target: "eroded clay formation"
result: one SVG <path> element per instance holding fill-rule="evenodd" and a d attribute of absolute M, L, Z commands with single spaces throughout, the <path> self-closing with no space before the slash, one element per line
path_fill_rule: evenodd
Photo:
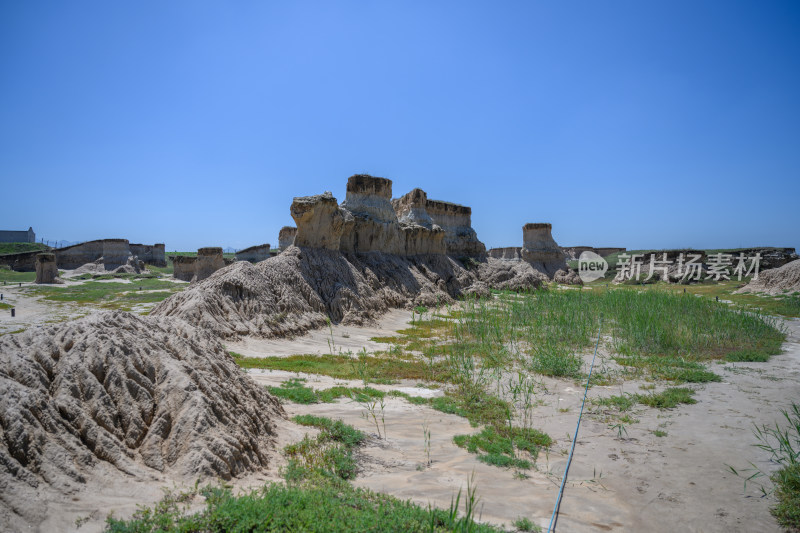
<path fill-rule="evenodd" d="M 482 278 L 492 287 L 510 290 L 519 290 L 533 286 L 533 279 L 540 283 L 552 280 L 568 284 L 581 284 L 580 278 L 567 266 L 565 255 L 552 236 L 552 225 L 548 223 L 527 223 L 522 227 L 523 237 L 523 246 L 490 249 L 486 263 L 479 266 Z"/>
<path fill-rule="evenodd" d="M 606 257 L 612 254 L 626 251 L 626 247 L 602 247 L 580 246 L 575 246 L 571 247 L 561 247 L 562 251 L 565 253 L 567 260 L 577 260 L 583 252 L 587 251 L 592 252 L 602 257 Z"/>
<path fill-rule="evenodd" d="M 468 257 L 479 258 L 484 256 L 486 251 L 485 245 L 479 240 L 475 231 L 471 225 L 471 208 L 457 204 L 436 200 L 426 200 L 426 210 L 433 222 L 444 230 L 445 234 L 444 240 L 448 254 L 457 257 Z"/>
<path fill-rule="evenodd" d="M 223 251 L 221 247 L 206 247 L 198 249 L 197 256 L 170 256 L 173 263 L 173 278 L 192 282 L 204 280 L 219 270 L 233 262 L 223 258 Z"/>
<path fill-rule="evenodd" d="M 237 261 L 248 261 L 252 263 L 256 263 L 268 259 L 270 256 L 270 244 L 267 243 L 240 250 L 235 253 L 235 257 Z"/>
<path fill-rule="evenodd" d="M 201 476 L 226 479 L 267 466 L 275 449 L 276 420 L 286 417 L 278 401 L 241 371 L 219 341 L 208 333 L 179 321 L 149 318 L 116 311 L 0 337 L 0 483 L 0 507 L 13 510 L 2 518 L 11 520 L 10 530 L 27 530 L 45 516 L 48 506 L 31 504 L 47 500 L 48 491 L 73 491 L 97 478 L 152 478 L 153 472 L 162 472 L 190 482 Z"/>
<path fill-rule="evenodd" d="M 471 227 L 469 208 L 443 202 L 431 202 L 420 188 L 392 201 L 391 180 L 356 174 L 348 180 L 346 200 L 340 205 L 331 193 L 295 198 L 289 210 L 297 226 L 294 244 L 272 259 L 254 265 L 240 262 L 169 298 L 152 310 L 151 315 L 175 316 L 227 338 L 249 335 L 270 337 L 293 335 L 324 326 L 328 320 L 350 324 L 369 323 L 391 308 L 449 303 L 466 294 L 486 295 L 490 286 L 519 290 L 534 288 L 551 279 L 569 283 L 579 281 L 567 268 L 562 255 L 548 255 L 559 249 L 552 240 L 528 238 L 524 254 L 534 260 L 509 261 L 485 257 L 485 248 Z M 432 205 L 451 232 L 440 226 L 430 210 Z"/>
<path fill-rule="evenodd" d="M 136 244 L 132 245 L 125 239 L 102 239 L 83 243 L 54 250 L 58 267 L 62 269 L 76 269 L 88 264 L 102 265 L 103 270 L 112 271 L 122 266 L 137 265 L 139 261 L 157 266 L 166 266 L 163 244 L 147 245 Z M 140 257 L 137 252 L 143 254 Z"/>
<path fill-rule="evenodd" d="M 279 249 L 284 250 L 294 244 L 294 240 L 297 232 L 297 228 L 292 226 L 285 226 L 280 229 L 278 238 L 279 240 Z"/>
<path fill-rule="evenodd" d="M 58 283 L 58 269 L 56 263 L 55 254 L 51 253 L 38 253 L 36 259 L 36 274 L 35 283 L 40 284 L 51 284 Z"/>

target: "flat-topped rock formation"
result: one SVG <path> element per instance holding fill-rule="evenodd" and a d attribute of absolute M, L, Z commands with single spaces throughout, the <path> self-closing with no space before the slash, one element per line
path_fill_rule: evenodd
<path fill-rule="evenodd" d="M 279 249 L 284 250 L 294 244 L 294 240 L 297 232 L 297 228 L 292 226 L 285 226 L 280 229 L 278 239 L 279 237 Z"/>
<path fill-rule="evenodd" d="M 433 223 L 426 211 L 426 193 L 419 189 L 391 202 L 392 180 L 364 175 L 355 175 L 348 179 L 347 198 L 340 206 L 330 192 L 319 195 L 295 198 L 290 211 L 297 225 L 294 245 L 301 247 L 320 248 L 356 254 L 378 252 L 402 256 L 445 253 L 444 230 Z M 403 221 L 399 220 L 395 208 L 400 209 Z"/>
<path fill-rule="evenodd" d="M 479 265 L 482 279 L 492 287 L 511 290 L 519 290 L 549 281 L 554 281 L 567 284 L 582 284 L 579 276 L 567 266 L 565 255 L 552 236 L 552 226 L 548 223 L 528 223 L 523 226 L 523 247 L 494 248 L 489 251 L 486 263 Z"/>
<path fill-rule="evenodd" d="M 294 198 L 290 210 L 291 215 L 297 225 L 297 230 L 294 241 L 294 246 L 334 250 L 339 251 L 345 218 L 340 209 L 337 201 L 329 190 L 319 195 Z"/>
<path fill-rule="evenodd" d="M 54 253 L 39 253 L 36 257 L 36 274 L 35 283 L 40 284 L 53 284 L 58 282 L 58 270 Z"/>
<path fill-rule="evenodd" d="M 132 254 L 138 257 L 138 259 L 146 264 L 158 267 L 166 267 L 167 265 L 165 251 L 165 244 L 159 243 L 151 245 L 130 243 L 129 247 Z"/>
<path fill-rule="evenodd" d="M 173 278 L 190 282 L 194 279 L 196 266 L 197 256 L 170 256 L 173 263 Z"/>
<path fill-rule="evenodd" d="M 392 205 L 404 237 L 404 255 L 431 254 L 446 254 L 445 233 L 444 229 L 434 223 L 427 211 L 427 194 L 422 189 L 416 188 L 403 196 L 392 200 Z"/>
<path fill-rule="evenodd" d="M 521 260 L 521 255 L 522 247 L 504 247 L 500 248 L 493 248 L 487 251 L 487 256 L 493 258 L 499 259 L 514 260 Z"/>
<path fill-rule="evenodd" d="M 85 265 L 94 264 L 91 271 L 113 271 L 119 268 L 141 270 L 139 262 L 151 264 L 155 266 L 166 266 L 166 259 L 164 253 L 164 244 L 147 245 L 139 244 L 131 245 L 127 239 L 102 239 L 78 244 L 53 250 L 56 256 L 56 261 L 59 268 L 67 270 L 77 269 Z"/>
<path fill-rule="evenodd" d="M 484 257 L 486 250 L 485 245 L 480 241 L 471 225 L 471 208 L 457 204 L 436 200 L 426 199 L 426 210 L 433 222 L 445 231 L 446 254 L 456 257 Z"/>
<path fill-rule="evenodd" d="M 394 254 L 405 254 L 405 244 L 397 217 L 391 202 L 392 194 L 392 180 L 360 174 L 351 176 L 347 181 L 346 198 L 341 207 L 345 220 L 341 239 L 340 250 L 346 253 L 363 253 L 377 251 Z"/>
<path fill-rule="evenodd" d="M 204 247 L 197 250 L 197 259 L 195 265 L 195 281 L 200 281 L 207 278 L 217 271 L 225 267 L 226 263 L 223 257 L 223 252 L 221 247 Z"/>
<path fill-rule="evenodd" d="M 252 263 L 256 263 L 264 260 L 270 258 L 270 244 L 266 243 L 260 245 L 252 246 L 236 252 L 235 256 L 237 261 L 248 261 Z"/>
<path fill-rule="evenodd" d="M 76 269 L 86 264 L 98 261 L 105 265 L 107 270 L 112 270 L 120 266 L 128 264 L 128 259 L 133 255 L 130 249 L 129 241 L 125 239 L 102 239 L 83 243 L 54 250 L 59 269 Z"/>
<path fill-rule="evenodd" d="M 552 229 L 552 225 L 548 223 L 528 223 L 523 226 L 523 245 L 521 253 L 523 259 L 529 262 L 541 262 L 545 263 L 552 262 L 565 262 L 566 258 L 564 253 L 554 240 L 551 233 Z"/>

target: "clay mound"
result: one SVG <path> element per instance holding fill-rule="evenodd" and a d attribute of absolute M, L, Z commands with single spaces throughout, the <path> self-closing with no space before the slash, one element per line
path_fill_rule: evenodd
<path fill-rule="evenodd" d="M 292 246 L 278 256 L 259 264 L 237 263 L 217 272 L 204 281 L 167 299 L 152 310 L 151 315 L 174 316 L 226 338 L 248 335 L 267 337 L 296 335 L 326 325 L 328 318 L 333 322 L 357 325 L 372 322 L 391 308 L 454 302 L 454 298 L 466 294 L 488 294 L 488 287 L 458 262 L 444 255 L 433 255 L 406 257 L 378 252 L 363 254 L 343 254 L 335 250 Z"/>
<path fill-rule="evenodd" d="M 44 511 L 33 503 L 41 499 L 41 491 L 52 490 L 63 493 L 79 487 L 95 476 L 153 476 L 153 470 L 176 476 L 212 476 L 226 479 L 266 466 L 273 448 L 275 429 L 273 419 L 285 416 L 278 402 L 241 372 L 220 343 L 205 333 L 169 320 L 157 320 L 121 312 L 104 312 L 87 318 L 0 338 L 0 467 L 0 524 L 17 515 L 29 522 L 36 522 Z"/>
<path fill-rule="evenodd" d="M 478 267 L 480 278 L 493 288 L 504 290 L 521 291 L 539 287 L 544 283 L 550 282 L 548 276 L 532 267 L 530 263 L 523 261 L 504 260 L 491 257 L 487 257 L 486 261 L 480 263 Z"/>
<path fill-rule="evenodd" d="M 800 258 L 777 268 L 760 272 L 758 278 L 753 280 L 744 287 L 736 292 L 739 293 L 756 292 L 777 295 L 787 292 L 789 293 L 800 292 Z"/>

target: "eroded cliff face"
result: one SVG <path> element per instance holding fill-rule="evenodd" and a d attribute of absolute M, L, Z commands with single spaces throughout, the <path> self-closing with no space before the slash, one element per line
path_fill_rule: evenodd
<path fill-rule="evenodd" d="M 290 211 L 297 224 L 297 233 L 293 242 L 298 247 L 321 248 L 356 254 L 376 252 L 403 256 L 446 253 L 444 230 L 433 222 L 426 210 L 427 197 L 424 191 L 417 189 L 392 202 L 392 182 L 388 179 L 363 175 L 354 175 L 348 179 L 346 200 L 339 206 L 329 191 L 322 195 L 296 198 Z"/>
<path fill-rule="evenodd" d="M 292 226 L 283 226 L 279 232 L 279 249 L 284 250 L 294 244 L 294 240 L 297 232 L 297 228 Z"/>
<path fill-rule="evenodd" d="M 195 280 L 199 281 L 207 278 L 217 271 L 226 266 L 226 263 L 223 257 L 223 252 L 221 247 L 206 247 L 198 249 L 197 256 L 197 260 L 195 264 Z"/>
<path fill-rule="evenodd" d="M 471 225 L 471 208 L 453 203 L 427 199 L 426 204 L 426 210 L 433 222 L 444 230 L 445 236 L 446 254 L 456 257 L 470 257 L 477 258 L 484 257 L 486 252 L 485 245 L 479 240 L 475 231 Z"/>
<path fill-rule="evenodd" d="M 297 225 L 297 231 L 293 244 L 300 247 L 319 248 L 333 250 L 339 250 L 345 219 L 336 199 L 329 190 L 325 194 L 303 197 L 295 197 L 290 209 L 291 215 Z"/>
<path fill-rule="evenodd" d="M 196 264 L 197 258 L 193 256 L 172 256 L 173 266 L 173 278 L 191 282 L 195 275 Z"/>
<path fill-rule="evenodd" d="M 391 203 L 392 183 L 389 179 L 360 174 L 348 178 L 346 200 L 340 205 L 346 217 L 339 250 L 346 253 L 382 252 L 401 255 L 405 253 L 405 244 L 396 215 Z"/>
<path fill-rule="evenodd" d="M 554 240 L 551 233 L 552 229 L 552 225 L 548 223 L 528 223 L 523 226 L 523 244 L 522 255 L 523 259 L 532 262 L 552 262 L 556 261 L 565 262 L 566 257 L 564 253 Z"/>
<path fill-rule="evenodd" d="M 523 226 L 523 247 L 515 247 L 497 248 L 489 250 L 486 264 L 481 266 L 481 277 L 492 287 L 515 290 L 527 286 L 536 278 L 541 282 L 552 281 L 569 284 L 582 284 L 579 276 L 567 266 L 565 254 L 552 237 L 552 225 L 548 223 L 528 223 Z"/>
<path fill-rule="evenodd" d="M 94 263 L 100 259 L 106 270 L 112 270 L 120 266 L 128 264 L 128 260 L 132 255 L 130 248 L 129 241 L 125 239 L 106 239 L 102 240 L 91 241 L 55 250 L 57 264 L 60 269 L 75 269 L 89 263 Z"/>
<path fill-rule="evenodd" d="M 248 248 L 237 251 L 235 255 L 237 261 L 248 261 L 252 263 L 256 263 L 268 259 L 270 256 L 270 244 L 266 243 L 260 245 L 252 246 Z"/>
<path fill-rule="evenodd" d="M 58 282 L 58 270 L 54 253 L 39 253 L 36 257 L 36 274 L 35 283 L 40 284 L 53 284 Z"/>
<path fill-rule="evenodd" d="M 403 236 L 405 255 L 434 254 L 446 254 L 445 232 L 442 228 L 434 223 L 427 211 L 427 194 L 419 188 L 415 188 L 402 197 L 392 200 L 392 205 L 398 219 Z"/>

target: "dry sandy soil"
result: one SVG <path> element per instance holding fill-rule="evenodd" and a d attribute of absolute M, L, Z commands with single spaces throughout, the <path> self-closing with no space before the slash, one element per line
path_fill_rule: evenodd
<path fill-rule="evenodd" d="M 724 382 L 696 386 L 696 404 L 663 411 L 639 406 L 633 414 L 640 422 L 628 425 L 622 437 L 598 414 L 584 416 L 558 522 L 558 531 L 781 531 L 768 511 L 774 501 L 762 497 L 754 486 L 744 492 L 742 480 L 733 475 L 726 465 L 745 469 L 750 462 L 769 470 L 768 455 L 754 446 L 753 425 L 774 423 L 800 390 L 800 321 L 786 321 L 790 335 L 783 354 L 772 358 L 769 363 L 741 363 L 713 366 Z M 311 413 L 338 418 L 373 435 L 359 453 L 360 473 L 353 483 L 420 503 L 448 507 L 455 492 L 466 487 L 467 480 L 474 472 L 480 504 L 480 520 L 508 526 L 518 517 L 528 517 L 546 530 L 580 408 L 582 389 L 570 380 L 544 379 L 534 423 L 556 441 L 547 454 L 543 452 L 527 479 L 516 479 L 511 470 L 488 466 L 452 443 L 453 435 L 477 432 L 465 419 L 394 398 L 389 399 L 385 414 L 387 439 L 378 439 L 361 406 L 346 399 L 330 404 L 304 405 L 284 404 L 288 415 Z M 195 480 L 168 478 L 155 472 L 147 479 L 93 483 L 56 501 L 35 502 L 47 506 L 48 518 L 39 531 L 74 531 L 76 518 L 88 519 L 79 531 L 100 531 L 109 511 L 120 517 L 130 516 L 138 504 L 151 504 L 161 496 L 163 487 L 189 487 Z M 227 348 L 252 357 L 329 352 L 330 333 L 327 329 L 289 340 L 265 341 L 247 339 L 227 344 Z M 381 346 L 367 339 L 405 328 L 411 317 L 409 311 L 393 311 L 375 328 L 334 327 L 336 347 L 355 352 L 364 347 L 370 352 Z M 19 299 L 17 320 L 13 322 L 3 310 L 0 333 L 47 322 L 59 308 Z M 246 489 L 277 478 L 282 461 L 278 460 L 266 471 L 235 481 L 235 486 Z M 308 430 L 288 422 L 278 422 L 279 447 L 302 438 Z M 252 370 L 249 374 L 258 384 L 276 385 L 298 374 Z M 639 382 L 626 382 L 623 387 L 592 387 L 589 398 L 639 391 Z M 431 430 L 432 465 L 426 468 L 422 423 L 427 421 Z M 414 389 L 413 395 L 436 395 L 439 391 L 419 387 L 413 381 L 380 388 Z M 342 382 L 319 376 L 304 376 L 315 389 Z M 652 434 L 656 428 L 668 433 L 662 438 Z"/>
<path fill-rule="evenodd" d="M 740 363 L 715 366 L 714 371 L 723 376 L 723 382 L 696 387 L 696 404 L 663 411 L 640 406 L 635 412 L 636 424 L 627 425 L 623 437 L 598 415 L 584 416 L 558 520 L 558 531 L 781 531 L 768 509 L 774 502 L 749 486 L 745 494 L 742 480 L 733 475 L 726 465 L 744 469 L 752 462 L 764 470 L 770 468 L 766 453 L 754 447 L 753 425 L 779 421 L 779 410 L 794 401 L 800 382 L 800 321 L 787 321 L 790 334 L 784 353 L 764 364 Z M 337 418 L 374 435 L 361 452 L 361 471 L 354 484 L 418 502 L 447 508 L 453 495 L 475 472 L 482 520 L 510 527 L 515 518 L 528 517 L 546 530 L 566 461 L 566 452 L 574 433 L 583 390 L 571 381 L 544 379 L 547 392 L 539 395 L 544 404 L 536 409 L 535 424 L 556 440 L 548 455 L 541 452 L 536 469 L 527 480 L 515 479 L 511 470 L 488 466 L 452 443 L 453 435 L 476 432 L 464 418 L 390 398 L 385 413 L 387 439 L 378 439 L 374 426 L 362 416 L 363 407 L 343 399 L 333 404 L 302 405 L 286 404 L 289 415 L 310 413 Z M 639 381 L 620 386 L 591 388 L 589 398 L 639 391 Z M 253 370 L 250 375 L 260 383 L 275 385 L 299 374 Z M 424 468 L 423 420 L 431 427 L 432 467 Z M 308 339 L 285 341 L 284 352 L 308 352 Z M 332 378 L 304 375 L 315 389 L 334 385 Z M 414 383 L 403 383 L 382 389 L 414 387 Z M 651 431 L 660 429 L 668 434 L 658 438 Z"/>

